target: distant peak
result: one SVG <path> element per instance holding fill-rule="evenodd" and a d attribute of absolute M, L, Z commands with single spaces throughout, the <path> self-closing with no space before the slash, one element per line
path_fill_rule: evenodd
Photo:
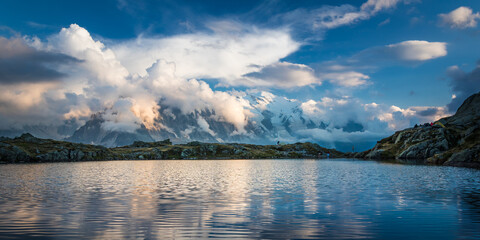
<path fill-rule="evenodd" d="M 28 133 L 23 133 L 19 138 L 23 139 L 34 138 L 35 138 L 32 134 Z"/>

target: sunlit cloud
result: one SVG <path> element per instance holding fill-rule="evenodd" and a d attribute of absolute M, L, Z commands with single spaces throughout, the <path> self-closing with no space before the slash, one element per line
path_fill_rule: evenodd
<path fill-rule="evenodd" d="M 478 12 L 474 13 L 472 9 L 468 7 L 462 6 L 448 13 L 444 14 L 440 14 L 438 15 L 441 21 L 441 24 L 448 26 L 451 28 L 458 28 L 462 29 L 467 28 L 472 28 L 477 26 L 477 20 L 480 19 L 480 13 Z"/>

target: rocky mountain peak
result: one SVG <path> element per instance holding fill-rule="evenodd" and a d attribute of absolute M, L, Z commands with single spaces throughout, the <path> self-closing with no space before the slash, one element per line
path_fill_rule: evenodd
<path fill-rule="evenodd" d="M 471 123 L 476 121 L 476 120 L 480 118 L 480 92 L 478 93 L 473 95 L 467 98 L 463 103 L 458 109 L 456 113 L 451 117 L 445 120 L 448 124 L 461 125 L 471 125 Z"/>
<path fill-rule="evenodd" d="M 405 129 L 379 141 L 373 149 L 360 153 L 354 155 L 354 157 L 372 159 L 395 159 L 403 161 L 417 161 L 430 164 L 470 167 L 480 168 L 480 92 L 467 98 L 457 111 L 455 115 L 439 120 L 437 124 L 427 126 L 423 125 L 418 127 Z"/>

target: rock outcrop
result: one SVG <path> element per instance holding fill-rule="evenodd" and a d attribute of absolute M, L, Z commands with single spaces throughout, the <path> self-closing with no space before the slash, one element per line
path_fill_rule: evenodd
<path fill-rule="evenodd" d="M 391 136 L 379 141 L 373 149 L 363 152 L 355 154 L 354 157 L 360 158 L 381 160 L 386 159 L 393 159 L 409 161 L 413 160 L 424 163 L 438 165 L 458 166 L 480 168 L 480 92 L 467 98 L 454 115 L 446 118 L 440 119 L 438 124 L 431 126 L 422 126 L 407 129 L 397 132 Z"/>
<path fill-rule="evenodd" d="M 7 163 L 30 162 L 47 162 L 80 161 L 121 160 L 137 160 L 150 159 L 154 160 L 167 159 L 258 159 L 281 158 L 310 158 L 325 157 L 328 152 L 332 158 L 344 157 L 344 154 L 335 150 L 323 148 L 317 144 L 309 143 L 299 143 L 283 145 L 228 144 L 192 142 L 185 144 L 173 145 L 169 139 L 157 142 L 145 142 L 137 141 L 130 145 L 124 147 L 108 148 L 101 146 L 75 143 L 45 139 L 40 139 L 28 134 L 24 134 L 19 137 L 11 139 L 7 138 L 0 139 L 0 162 Z"/>
<path fill-rule="evenodd" d="M 47 139 L 37 138 L 27 133 L 21 135 L 21 136 L 13 139 L 5 138 L 0 141 L 0 162 L 6 162 L 10 163 L 21 162 L 51 162 L 74 161 L 110 160 L 115 158 L 113 153 L 108 149 L 102 146 L 98 146 L 58 141 Z"/>

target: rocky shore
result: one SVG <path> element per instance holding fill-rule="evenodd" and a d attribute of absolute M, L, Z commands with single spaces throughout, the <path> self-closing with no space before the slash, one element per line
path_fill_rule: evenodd
<path fill-rule="evenodd" d="M 354 154 L 350 154 L 350 157 L 378 160 L 385 160 L 394 159 L 402 161 L 415 161 L 426 164 L 467 167 L 480 168 L 480 92 L 467 98 L 454 115 L 446 118 L 441 119 L 432 126 L 420 126 L 399 131 L 392 135 L 378 142 L 374 148 L 364 152 Z"/>
<path fill-rule="evenodd" d="M 174 145 L 168 140 L 157 142 L 142 142 L 138 141 L 128 146 L 113 148 L 108 148 L 101 146 L 75 143 L 37 138 L 29 134 L 24 134 L 16 138 L 0 138 L 0 162 L 7 163 L 32 162 L 48 162 L 81 161 L 122 160 L 135 160 L 150 159 L 154 160 L 169 159 L 252 159 L 311 158 L 326 157 L 327 152 L 331 158 L 345 157 L 345 154 L 335 150 L 321 147 L 317 144 L 311 143 L 300 143 L 281 145 L 263 145 L 243 144 L 225 143 L 227 144 L 191 142 L 187 144 L 182 144 Z"/>

